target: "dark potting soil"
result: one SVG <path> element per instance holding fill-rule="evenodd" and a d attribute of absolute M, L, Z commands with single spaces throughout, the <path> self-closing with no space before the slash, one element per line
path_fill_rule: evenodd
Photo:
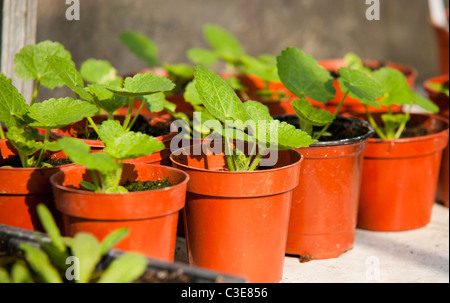
<path fill-rule="evenodd" d="M 371 71 L 375 71 L 380 69 L 387 66 L 386 65 L 386 64 L 382 62 L 380 62 L 378 66 L 375 67 L 371 66 L 364 65 L 364 67 L 365 67 L 371 70 Z M 331 75 L 334 79 L 338 79 L 340 76 L 338 72 L 336 71 L 329 71 Z"/>
<path fill-rule="evenodd" d="M 424 128 L 421 124 L 413 122 L 410 121 L 407 125 L 404 132 L 402 134 L 401 138 L 414 138 L 419 137 L 426 136 L 431 134 L 430 130 L 429 132 L 425 127 Z"/>
<path fill-rule="evenodd" d="M 68 159 L 50 159 L 43 161 L 46 165 L 47 163 L 53 167 L 57 167 L 66 165 L 71 164 L 70 160 Z M 21 168 L 23 167 L 19 157 L 13 157 L 15 158 L 8 159 L 3 162 L 2 167 L 6 167 Z"/>
<path fill-rule="evenodd" d="M 359 126 L 357 128 L 356 123 L 338 123 L 334 122 L 330 127 L 327 132 L 332 136 L 323 136 L 320 140 L 320 142 L 331 142 L 344 140 L 356 138 L 363 136 L 367 134 L 367 129 L 363 128 Z M 299 120 L 297 116 L 293 115 L 288 115 L 286 116 L 277 117 L 277 119 L 283 122 L 286 122 L 300 129 Z M 315 128 L 314 131 L 319 133 L 323 128 Z"/>
<path fill-rule="evenodd" d="M 158 190 L 170 187 L 174 185 L 167 180 L 169 179 L 163 179 L 165 180 L 151 181 L 142 181 L 128 182 L 124 185 L 122 186 L 124 187 L 130 192 L 140 192 Z"/>

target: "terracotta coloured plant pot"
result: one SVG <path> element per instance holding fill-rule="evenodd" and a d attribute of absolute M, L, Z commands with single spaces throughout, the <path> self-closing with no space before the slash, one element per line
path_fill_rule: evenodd
<path fill-rule="evenodd" d="M 44 231 L 37 215 L 36 208 L 38 204 L 45 204 L 52 213 L 58 225 L 62 227 L 61 215 L 57 212 L 53 201 L 52 188 L 49 179 L 53 175 L 74 165 L 65 165 L 65 166 L 50 168 L 4 168 L 0 167 L 0 224 L 12 226 L 19 228 L 43 232 Z M 12 146 L 8 140 L 0 140 L 0 153 L 2 156 L 0 162 L 7 163 L 6 159 L 11 159 L 17 155 L 17 151 Z M 60 159 L 67 159 L 63 152 L 57 153 L 47 154 L 47 158 Z"/>
<path fill-rule="evenodd" d="M 143 157 L 133 160 L 126 161 L 126 163 L 139 164 L 151 164 L 170 165 L 169 159 L 170 153 L 170 143 L 173 137 L 177 136 L 177 133 L 170 133 L 156 138 L 160 141 L 164 143 L 166 147 L 165 149 L 149 156 Z M 81 134 L 85 134 L 87 121 L 83 120 L 63 128 L 51 132 L 51 136 L 57 140 L 66 136 L 71 137 L 76 137 Z M 93 140 L 79 139 L 81 140 L 90 146 L 93 152 L 103 151 L 104 147 L 103 141 L 98 140 Z M 158 128 L 160 124 L 163 129 L 169 122 L 169 116 L 164 116 L 162 117 L 155 117 L 151 118 L 150 123 Z M 97 125 L 98 125 L 107 119 L 107 116 L 103 115 L 99 115 L 92 118 Z M 115 116 L 115 119 L 123 122 L 126 116 Z M 94 130 L 88 129 L 92 132 Z"/>
<path fill-rule="evenodd" d="M 155 165 L 131 164 L 125 164 L 123 173 L 122 182 L 131 181 L 154 181 L 169 178 L 169 182 L 177 185 L 165 189 L 145 192 L 124 194 L 99 194 L 78 189 L 80 180 L 91 181 L 91 174 L 86 172 L 84 167 L 77 166 L 55 175 L 51 179 L 57 208 L 64 216 L 65 231 L 68 236 L 73 236 L 79 232 L 86 232 L 91 233 L 101 240 L 110 233 L 118 229 L 126 227 L 130 229 L 130 235 L 116 247 L 117 249 L 136 252 L 152 258 L 173 262 L 174 258 L 178 217 L 179 211 L 185 206 L 186 188 L 190 177 L 183 172 L 169 167 Z"/>
<path fill-rule="evenodd" d="M 360 189 L 362 174 L 364 152 L 367 146 L 368 139 L 374 135 L 373 128 L 367 123 L 361 120 L 338 117 L 329 132 L 333 133 L 337 130 L 344 127 L 352 130 L 353 136 L 344 139 L 328 142 L 319 142 L 308 148 L 297 149 L 305 156 L 301 169 L 301 178 L 298 186 L 294 191 L 293 195 L 288 238 L 286 250 L 287 254 L 295 255 L 308 260 L 314 260 L 336 258 L 354 247 Z M 289 120 L 294 120 L 293 125 L 298 125 L 298 118 L 295 116 Z"/>
<path fill-rule="evenodd" d="M 225 156 L 208 153 L 201 156 L 171 156 L 174 167 L 185 170 L 192 178 L 189 184 L 185 210 L 185 226 L 189 260 L 191 265 L 244 277 L 252 283 L 278 283 L 282 278 L 292 191 L 298 184 L 302 155 L 295 151 L 286 151 L 279 154 L 278 163 L 273 169 L 251 172 L 233 172 L 223 171 L 226 166 Z M 190 147 L 183 149 L 189 151 Z"/>
<path fill-rule="evenodd" d="M 411 88 L 414 88 L 416 79 L 419 73 L 414 68 L 404 65 L 389 62 L 384 65 L 386 66 L 401 71 L 406 77 Z M 340 113 L 347 112 L 365 113 L 365 109 L 361 102 L 348 96 L 341 109 Z M 337 93 L 335 98 L 327 103 L 326 109 L 334 114 L 345 94 L 341 89 L 338 80 L 334 79 L 334 85 Z M 320 65 L 329 71 L 335 73 L 341 68 L 346 66 L 344 59 L 332 59 L 319 61 Z M 369 68 L 376 69 L 381 67 L 381 63 L 374 60 L 367 60 L 364 62 Z M 370 112 L 386 112 L 388 108 L 382 107 L 384 108 L 369 107 Z M 399 112 L 403 109 L 399 106 L 393 106 L 392 111 Z"/>
<path fill-rule="evenodd" d="M 448 143 L 449 125 L 445 118 L 434 115 L 413 114 L 412 122 L 421 124 L 429 131 L 430 135 L 413 138 L 390 140 L 370 139 L 365 155 L 358 223 L 358 228 L 376 231 L 403 231 L 421 228 L 429 224 L 433 206 L 435 202 L 437 186 L 443 151 Z M 380 114 L 374 116 L 379 120 Z"/>
<path fill-rule="evenodd" d="M 428 94 L 430 99 L 440 107 L 440 111 L 439 115 L 444 116 L 448 121 L 449 117 L 449 97 L 445 94 L 438 91 L 430 85 L 434 83 L 442 85 L 443 83 L 448 85 L 449 79 L 449 75 L 443 75 L 445 76 L 436 77 L 428 80 L 424 82 L 424 87 Z M 448 146 L 444 151 L 439 180 L 437 194 L 437 200 L 442 203 L 449 208 L 449 146 Z"/>
<path fill-rule="evenodd" d="M 437 41 L 439 64 L 439 69 L 441 74 L 449 74 L 449 27 L 443 27 L 436 24 L 430 19 L 428 19 L 435 33 Z M 449 15 L 448 10 L 447 11 L 447 20 Z"/>

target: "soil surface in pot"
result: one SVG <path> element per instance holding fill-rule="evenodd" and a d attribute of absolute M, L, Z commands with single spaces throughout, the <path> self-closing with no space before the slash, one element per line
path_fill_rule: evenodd
<path fill-rule="evenodd" d="M 22 168 L 23 167 L 19 157 L 13 157 L 15 158 L 7 159 L 3 162 L 1 167 L 3 167 Z M 48 159 L 44 161 L 43 162 L 43 163 L 51 165 L 53 167 L 65 166 L 66 165 L 71 164 L 70 160 L 68 159 Z"/>
<path fill-rule="evenodd" d="M 167 135 L 170 133 L 170 124 L 163 122 L 158 122 L 154 124 L 151 124 L 150 121 L 141 115 L 140 115 L 131 129 L 131 131 L 135 132 L 139 132 L 153 137 L 159 137 Z M 80 139 L 89 140 L 99 140 L 97 133 L 90 128 L 88 132 L 83 131 L 83 132 L 76 133 L 76 138 Z"/>
<path fill-rule="evenodd" d="M 167 178 L 163 180 L 153 181 L 140 181 L 128 182 L 123 185 L 129 192 L 140 192 L 158 190 L 170 187 L 176 185 L 169 182 Z"/>
<path fill-rule="evenodd" d="M 323 136 L 320 140 L 320 142 L 332 142 L 350 139 L 356 138 L 367 135 L 367 129 L 363 128 L 354 121 L 349 119 L 348 123 L 333 123 L 329 129 L 328 128 L 328 133 L 332 135 L 328 136 Z M 300 130 L 299 120 L 297 116 L 293 115 L 287 116 L 282 116 L 275 118 L 283 122 L 286 122 L 297 127 Z M 315 131 L 321 131 L 321 128 L 315 128 Z"/>

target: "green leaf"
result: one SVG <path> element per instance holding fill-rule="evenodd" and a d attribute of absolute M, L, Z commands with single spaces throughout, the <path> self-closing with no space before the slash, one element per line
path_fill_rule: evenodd
<path fill-rule="evenodd" d="M 77 100 L 70 98 L 65 98 L 63 99 L 52 99 L 39 103 L 33 104 L 30 108 L 28 116 L 34 120 L 30 125 L 37 128 L 46 129 L 58 129 L 77 122 L 89 117 L 93 117 L 98 111 L 97 107 L 85 101 Z"/>
<path fill-rule="evenodd" d="M 450 94 L 448 83 L 447 84 L 437 83 L 430 83 L 429 86 L 433 89 L 441 93 L 446 95 L 448 98 Z"/>
<path fill-rule="evenodd" d="M 19 262 L 16 262 L 13 266 L 11 272 L 11 277 L 12 283 L 19 284 L 34 283 L 34 281 L 30 272 L 26 265 L 23 264 Z M 0 279 L 0 284 L 1 282 L 1 277 Z"/>
<path fill-rule="evenodd" d="M 92 192 L 96 191 L 96 186 L 93 184 L 89 182 L 83 181 L 82 181 L 78 184 L 87 190 L 90 191 L 94 191 Z"/>
<path fill-rule="evenodd" d="M 109 90 L 108 90 L 106 86 L 101 84 L 92 84 L 87 87 L 87 91 L 92 95 L 94 101 L 92 102 L 100 108 L 106 111 L 107 113 L 112 114 L 129 103 L 129 99 L 126 97 L 122 97 L 114 94 Z"/>
<path fill-rule="evenodd" d="M 158 59 L 158 50 L 156 44 L 150 39 L 144 35 L 138 32 L 131 31 L 127 31 L 120 34 L 119 38 L 122 44 L 127 47 L 129 51 L 135 55 L 138 58 L 146 62 L 149 67 L 153 67 L 160 66 L 160 63 Z"/>
<path fill-rule="evenodd" d="M 49 56 L 57 56 L 65 59 L 66 60 L 71 60 L 71 53 L 65 49 L 63 45 L 57 42 L 44 41 L 37 44 L 24 47 L 19 53 L 17 53 L 14 60 L 15 64 L 15 74 L 24 81 L 30 81 L 39 79 L 41 85 L 52 90 L 57 87 L 61 87 L 65 84 L 58 75 L 48 68 L 48 63 L 45 59 Z"/>
<path fill-rule="evenodd" d="M 78 233 L 75 237 L 72 244 L 72 251 L 75 257 L 79 258 L 80 272 L 80 279 L 75 282 L 79 283 L 89 283 L 97 265 L 101 258 L 101 247 L 97 239 L 93 235 L 85 233 Z"/>
<path fill-rule="evenodd" d="M 129 229 L 127 228 L 123 228 L 118 230 L 117 230 L 110 234 L 105 238 L 101 244 L 101 252 L 102 256 L 104 255 L 111 249 L 121 241 L 129 235 Z"/>
<path fill-rule="evenodd" d="M 384 128 L 385 128 L 387 134 L 391 134 L 393 138 L 394 136 L 400 126 L 405 123 L 410 119 L 410 115 L 408 114 L 386 114 L 381 116 L 384 124 Z"/>
<path fill-rule="evenodd" d="M 314 100 L 325 103 L 331 100 L 335 97 L 336 91 L 333 85 L 333 79 L 329 72 L 319 65 L 317 61 L 311 56 L 305 54 L 302 50 L 295 48 L 287 48 L 277 59 L 278 72 L 281 80 L 288 90 L 300 98 L 306 96 Z"/>
<path fill-rule="evenodd" d="M 196 81 L 194 80 L 187 85 L 185 90 L 184 97 L 185 101 L 189 103 L 193 106 L 198 106 L 203 104 L 197 90 L 196 85 Z"/>
<path fill-rule="evenodd" d="M 11 278 L 10 280 L 10 276 L 9 274 L 7 270 L 6 272 L 6 269 L 0 267 L 0 284 L 3 284 L 12 283 Z"/>
<path fill-rule="evenodd" d="M 367 74 L 367 75 L 371 75 L 372 73 L 372 71 L 364 65 L 364 64 L 361 58 L 357 55 L 353 53 L 349 53 L 344 57 L 344 61 L 346 62 L 348 68 L 356 70 L 358 70 Z"/>
<path fill-rule="evenodd" d="M 144 96 L 140 98 L 143 102 L 145 102 L 146 107 L 149 112 L 158 113 L 164 110 L 167 100 L 166 102 L 165 94 L 163 93 L 155 93 L 155 94 Z"/>
<path fill-rule="evenodd" d="M 86 170 L 93 170 L 101 172 L 115 172 L 118 168 L 117 164 L 112 157 L 104 153 L 90 153 L 90 147 L 84 142 L 75 138 L 66 137 L 57 141 L 60 147 L 73 163 L 85 166 Z"/>
<path fill-rule="evenodd" d="M 327 111 L 323 109 L 319 110 L 312 106 L 312 104 L 304 98 L 299 99 L 301 100 L 294 100 L 291 104 L 297 115 L 301 121 L 310 125 L 314 126 L 318 126 L 318 127 L 327 125 L 333 122 L 335 119 L 334 115 Z"/>
<path fill-rule="evenodd" d="M 23 128 L 11 127 L 6 134 L 7 138 L 15 148 L 26 156 L 30 156 L 43 149 L 44 145 L 42 142 L 36 141 L 32 134 L 28 132 Z"/>
<path fill-rule="evenodd" d="M 194 68 L 189 65 L 185 64 L 163 64 L 163 66 L 169 74 L 169 75 L 184 79 L 189 79 L 193 78 L 193 73 L 194 73 L 193 69 Z"/>
<path fill-rule="evenodd" d="M 57 270 L 52 266 L 48 257 L 44 252 L 37 248 L 33 246 L 23 243 L 20 244 L 20 249 L 24 251 L 26 260 L 35 273 L 42 279 L 44 283 L 63 283 L 62 279 L 59 274 Z"/>
<path fill-rule="evenodd" d="M 242 104 L 242 102 L 231 87 L 218 75 L 204 66 L 197 66 L 195 73 L 196 87 L 201 100 L 204 105 L 211 114 L 221 121 L 224 122 L 228 120 L 236 120 L 247 121 L 247 116 Z"/>
<path fill-rule="evenodd" d="M 437 105 L 430 100 L 413 91 L 411 91 L 412 104 L 416 105 L 428 112 L 436 114 L 439 113 L 440 109 Z"/>
<path fill-rule="evenodd" d="M 58 227 L 57 226 L 51 213 L 48 209 L 44 204 L 39 204 L 37 207 L 37 211 L 40 221 L 43 226 L 46 233 L 50 238 L 54 246 L 61 252 L 65 252 L 67 250 Z"/>
<path fill-rule="evenodd" d="M 88 59 L 83 63 L 81 67 L 80 72 L 82 76 L 87 82 L 97 84 L 107 84 L 116 81 L 118 77 L 117 71 L 111 64 L 111 63 L 105 60 Z"/>
<path fill-rule="evenodd" d="M 340 76 L 339 81 L 342 90 L 345 92 L 349 90 L 350 91 L 349 95 L 353 98 L 357 99 L 364 104 L 371 106 L 380 107 L 380 105 L 377 101 L 377 99 L 382 97 L 383 95 L 382 87 L 378 81 L 368 76 L 363 72 L 357 70 L 353 70 L 349 68 L 342 68 L 338 70 Z"/>
<path fill-rule="evenodd" d="M 144 274 L 147 268 L 148 262 L 146 258 L 140 255 L 127 253 L 123 255 L 117 259 L 113 261 L 107 269 L 103 274 L 98 283 L 131 283 L 135 281 Z"/>
<path fill-rule="evenodd" d="M 135 159 L 140 157 L 147 156 L 159 151 L 163 150 L 165 148 L 164 144 L 157 139 L 141 133 L 129 132 L 125 134 L 117 137 L 112 140 L 105 142 L 106 147 L 104 151 L 115 159 L 120 160 L 124 160 Z"/>
<path fill-rule="evenodd" d="M 92 96 L 84 89 L 84 82 L 82 77 L 80 73 L 76 68 L 75 63 L 71 60 L 64 58 L 56 56 L 50 56 L 46 58 L 51 70 L 58 75 L 60 79 L 64 82 L 66 86 L 70 88 L 76 95 L 85 100 L 92 102 L 93 100 Z"/>
<path fill-rule="evenodd" d="M 13 85 L 10 79 L 6 78 L 6 76 L 0 73 L 0 122 L 3 122 L 8 128 L 18 125 L 16 119 L 24 120 L 26 115 L 28 111 L 28 106 L 25 99 Z"/>
<path fill-rule="evenodd" d="M 207 24 L 204 28 L 204 37 L 211 47 L 215 49 L 216 53 L 223 59 L 230 62 L 234 62 L 238 61 L 246 54 L 244 49 L 236 37 L 228 31 L 221 27 L 217 25 L 213 24 Z"/>
<path fill-rule="evenodd" d="M 207 49 L 201 48 L 192 48 L 187 51 L 187 56 L 191 62 L 192 61 L 195 65 L 207 65 L 205 66 L 217 64 L 218 59 L 218 55 L 213 51 Z"/>
<path fill-rule="evenodd" d="M 253 121 L 258 121 L 262 120 L 269 121 L 273 120 L 273 118 L 270 113 L 269 108 L 260 102 L 256 101 L 251 101 L 251 100 L 244 103 L 243 102 L 243 107 L 249 117 L 251 117 Z"/>
<path fill-rule="evenodd" d="M 124 131 L 123 129 L 117 121 L 108 120 L 104 122 L 99 129 L 100 137 L 106 146 L 105 151 L 106 153 L 115 159 L 120 160 L 125 160 L 134 159 L 152 154 L 162 150 L 165 148 L 164 144 L 157 139 L 141 133 L 129 132 Z"/>
<path fill-rule="evenodd" d="M 237 171 L 244 171 L 244 172 L 249 170 L 253 156 L 251 156 L 247 157 L 243 152 L 235 148 L 233 150 L 234 158 L 236 166 Z"/>
<path fill-rule="evenodd" d="M 246 67 L 246 74 L 254 75 L 260 78 L 264 81 L 276 82 L 280 82 L 280 79 L 278 73 L 277 65 L 268 64 L 267 62 L 259 60 L 247 55 L 242 58 L 243 63 Z"/>
<path fill-rule="evenodd" d="M 379 102 L 381 104 L 386 106 L 411 104 L 411 90 L 404 74 L 399 71 L 395 69 L 385 67 L 378 70 L 373 73 L 373 77 L 379 82 L 382 87 L 382 92 L 383 94 Z"/>
<path fill-rule="evenodd" d="M 108 87 L 109 90 L 118 95 L 121 96 L 132 98 L 149 95 L 154 93 L 170 91 L 176 86 L 172 81 L 165 77 L 157 76 L 154 74 L 138 74 L 133 77 L 126 78 L 122 89 L 118 89 L 117 87 Z"/>
<path fill-rule="evenodd" d="M 257 136 L 258 141 L 266 143 L 266 145 L 271 144 L 272 147 L 275 147 L 279 150 L 287 150 L 308 147 L 317 141 L 310 138 L 312 137 L 302 130 L 296 128 L 296 127 L 285 122 L 281 122 L 277 120 L 271 121 L 260 121 L 257 128 L 265 130 L 265 133 L 258 131 Z"/>

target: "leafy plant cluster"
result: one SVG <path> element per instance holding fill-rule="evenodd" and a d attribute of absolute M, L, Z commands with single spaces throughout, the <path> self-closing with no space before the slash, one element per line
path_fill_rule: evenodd
<path fill-rule="evenodd" d="M 40 240 L 41 248 L 25 243 L 20 243 L 20 248 L 24 253 L 24 260 L 17 260 L 11 264 L 6 264 L 10 269 L 0 267 L 0 283 L 132 283 L 142 276 L 147 267 L 147 259 L 141 255 L 130 253 L 124 254 L 115 260 L 102 272 L 96 270 L 97 266 L 102 259 L 110 250 L 127 236 L 129 232 L 126 228 L 118 230 L 110 234 L 100 243 L 93 235 L 86 233 L 79 233 L 73 238 L 62 237 L 58 228 L 49 210 L 42 204 L 37 207 L 38 214 L 41 222 L 51 241 Z M 77 258 L 79 267 L 72 268 L 72 262 L 67 262 L 70 256 Z M 75 280 L 69 281 L 67 274 Z"/>
<path fill-rule="evenodd" d="M 29 106 L 24 98 L 13 85 L 4 75 L 0 75 L 0 86 L 2 93 L 0 97 L 0 122 L 4 123 L 7 131 L 0 130 L 0 138 L 9 140 L 17 150 L 23 167 L 45 167 L 44 159 L 47 151 L 60 151 L 59 143 L 50 141 L 50 131 L 87 119 L 91 128 L 100 136 L 99 128 L 91 117 L 103 111 L 107 113 L 110 121 L 114 121 L 116 126 L 121 123 L 114 118 L 114 113 L 125 105 L 129 105 L 129 111 L 121 126 L 123 133 L 119 137 L 124 138 L 126 133 L 137 138 L 137 135 L 130 132 L 144 106 L 151 112 L 159 112 L 168 108 L 175 110 L 165 99 L 163 93 L 173 89 L 174 85 L 169 79 L 151 74 L 140 74 L 124 79 L 117 75 L 117 71 L 107 61 L 90 59 L 83 63 L 79 72 L 69 53 L 60 43 L 45 41 L 38 44 L 25 47 L 15 56 L 15 72 L 23 81 L 35 81 L 35 87 L 32 99 Z M 59 99 L 52 99 L 39 103 L 35 102 L 41 86 L 51 89 L 66 86 L 72 90 L 76 99 L 68 97 Z M 144 101 L 134 118 L 132 110 L 136 97 Z M 159 143 L 156 148 L 148 149 L 153 152 L 160 147 Z M 144 137 L 152 143 L 152 138 Z M 116 161 L 123 161 L 119 156 Z M 46 133 L 41 135 L 39 131 Z M 140 142 L 144 141 L 140 136 Z"/>
<path fill-rule="evenodd" d="M 246 100 L 251 99 L 247 94 L 247 89 L 236 75 L 256 75 L 265 82 L 265 89 L 256 92 L 256 95 L 266 100 L 278 100 L 286 96 L 283 92 L 275 91 L 271 91 L 269 87 L 270 82 L 280 82 L 277 72 L 275 56 L 265 54 L 256 58 L 247 54 L 238 39 L 225 29 L 215 24 L 206 24 L 203 29 L 203 35 L 210 48 L 193 47 L 188 50 L 186 54 L 187 58 L 195 65 L 213 66 L 221 60 L 225 63 L 230 76 L 226 76 L 226 80 L 234 90 L 238 92 Z M 182 94 L 185 88 L 192 80 L 194 76 L 194 67 L 188 64 L 169 64 L 161 61 L 158 57 L 158 49 L 155 43 L 150 39 L 141 33 L 132 31 L 128 31 L 122 33 L 119 37 L 120 41 L 132 53 L 138 58 L 146 62 L 149 68 L 162 67 L 167 71 L 169 78 L 176 83 L 176 88 L 171 92 L 174 94 Z"/>
<path fill-rule="evenodd" d="M 308 98 L 325 104 L 334 99 L 337 91 L 334 86 L 334 79 L 329 71 L 320 66 L 318 62 L 311 56 L 296 48 L 287 48 L 277 59 L 278 73 L 283 84 L 295 95 L 299 98 L 291 103 L 300 121 L 300 128 L 312 136 L 315 140 L 319 140 L 324 136 L 329 136 L 328 130 L 337 117 L 345 101 L 349 96 L 360 101 L 364 106 L 370 122 L 374 127 L 381 139 L 393 139 L 401 136 L 410 118 L 410 112 L 403 114 L 395 114 L 391 109 L 393 105 L 407 105 L 411 106 L 416 105 L 430 112 L 435 112 L 439 109 L 431 101 L 424 98 L 410 88 L 405 77 L 401 72 L 391 68 L 384 68 L 374 71 L 366 68 L 359 57 L 352 54 L 346 57 L 349 66 L 338 69 L 337 81 L 344 94 L 334 114 L 322 109 L 318 109 L 312 106 Z M 373 118 L 369 109 L 370 106 L 380 108 L 385 105 L 390 111 L 382 116 L 385 127 L 380 127 Z"/>

